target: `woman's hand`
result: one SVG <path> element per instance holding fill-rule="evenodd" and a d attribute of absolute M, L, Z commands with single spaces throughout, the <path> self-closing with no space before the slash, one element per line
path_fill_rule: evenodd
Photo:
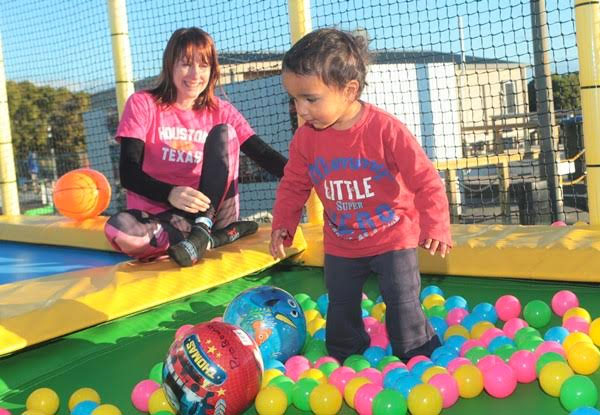
<path fill-rule="evenodd" d="M 205 212 L 209 207 L 211 202 L 209 198 L 199 191 L 191 187 L 185 186 L 176 186 L 171 191 L 168 198 L 169 203 L 176 208 L 191 213 Z"/>
<path fill-rule="evenodd" d="M 451 247 L 445 243 L 434 239 L 429 238 L 420 242 L 419 246 L 429 251 L 430 255 L 434 255 L 437 251 L 443 259 L 451 250 Z"/>
<path fill-rule="evenodd" d="M 280 229 L 276 230 L 273 230 L 271 234 L 270 253 L 274 259 L 285 257 L 285 252 L 283 243 L 285 239 L 289 237 L 289 232 L 285 229 Z"/>

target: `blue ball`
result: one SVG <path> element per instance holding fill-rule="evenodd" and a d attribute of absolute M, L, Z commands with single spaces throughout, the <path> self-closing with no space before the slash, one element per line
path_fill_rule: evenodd
<path fill-rule="evenodd" d="M 386 355 L 389 356 L 393 355 L 393 351 L 391 343 L 386 347 Z"/>
<path fill-rule="evenodd" d="M 549 341 L 554 341 L 559 343 L 562 344 L 564 340 L 569 333 L 569 331 L 564 327 L 560 326 L 556 326 L 547 330 L 545 334 L 544 335 L 544 340 Z"/>
<path fill-rule="evenodd" d="M 313 339 L 318 340 L 325 341 L 326 339 L 326 328 L 322 328 L 318 330 L 312 335 Z"/>
<path fill-rule="evenodd" d="M 479 322 L 484 320 L 481 315 L 471 313 L 471 314 L 466 315 L 462 321 L 461 320 L 461 325 L 465 327 L 466 329 L 470 331 L 475 324 Z"/>
<path fill-rule="evenodd" d="M 429 285 L 425 287 L 424 287 L 422 291 L 421 290 L 420 300 L 421 302 L 428 296 L 432 294 L 438 294 L 442 296 L 443 297 L 444 296 L 443 292 L 440 287 L 439 287 L 435 285 Z"/>
<path fill-rule="evenodd" d="M 365 318 L 369 316 L 370 314 L 368 310 L 364 308 L 361 308 L 362 318 Z"/>
<path fill-rule="evenodd" d="M 393 369 L 386 373 L 384 377 L 383 384 L 384 388 L 393 389 L 398 382 L 401 377 L 407 376 L 411 375 L 407 368 L 398 367 Z"/>
<path fill-rule="evenodd" d="M 445 367 L 447 367 L 450 362 L 455 359 L 456 359 L 457 355 L 446 353 L 444 353 L 440 355 L 434 361 L 435 365 Z"/>
<path fill-rule="evenodd" d="M 412 367 L 411 372 L 412 374 L 416 376 L 420 379 L 425 371 L 429 368 L 435 366 L 433 362 L 428 360 L 424 361 L 421 361 L 417 363 Z"/>
<path fill-rule="evenodd" d="M 504 345 L 515 345 L 514 341 L 510 338 L 509 337 L 504 335 L 500 335 L 492 339 L 488 345 L 488 347 L 489 351 L 493 353 L 500 347 Z"/>
<path fill-rule="evenodd" d="M 413 374 L 409 374 L 399 378 L 395 385 L 391 387 L 396 390 L 400 392 L 404 395 L 405 399 L 408 399 L 409 394 L 415 386 L 422 383 L 421 379 Z"/>
<path fill-rule="evenodd" d="M 457 357 L 458 353 L 452 348 L 446 347 L 445 345 L 435 349 L 430 356 L 431 360 L 435 362 L 440 356 L 448 354 L 454 356 L 452 357 Z"/>
<path fill-rule="evenodd" d="M 363 352 L 363 356 L 368 360 L 372 367 L 376 367 L 379 362 L 382 358 L 386 356 L 386 351 L 384 348 L 377 346 L 370 346 Z"/>
<path fill-rule="evenodd" d="M 570 413 L 569 415 L 600 415 L 600 410 L 597 409 L 593 407 L 585 406 L 587 407 L 581 407 L 577 408 L 571 412 Z"/>
<path fill-rule="evenodd" d="M 375 304 L 383 302 L 383 298 L 382 295 L 378 295 L 378 297 L 376 299 Z"/>
<path fill-rule="evenodd" d="M 87 400 L 86 400 L 79 402 L 73 409 L 71 413 L 73 415 L 90 415 L 93 411 L 95 408 L 99 406 L 99 404 L 95 402 Z"/>
<path fill-rule="evenodd" d="M 317 307 L 322 316 L 325 316 L 327 312 L 329 302 L 328 295 L 327 293 L 326 293 L 319 296 L 316 302 L 317 303 Z"/>
<path fill-rule="evenodd" d="M 239 326 L 251 337 L 255 340 L 259 347 L 264 361 L 275 359 L 284 362 L 292 356 L 300 353 L 307 337 L 306 322 L 303 310 L 295 298 L 285 290 L 272 286 L 258 286 L 246 290 L 235 297 L 227 307 L 223 316 L 224 322 Z"/>
<path fill-rule="evenodd" d="M 484 302 L 476 305 L 473 309 L 471 314 L 477 315 L 481 317 L 481 320 L 485 320 L 490 322 L 494 324 L 497 322 L 498 318 L 495 308 L 492 304 Z"/>
<path fill-rule="evenodd" d="M 281 372 L 285 374 L 286 373 L 286 369 L 284 364 L 280 361 L 275 359 L 271 359 L 267 361 L 266 361 L 264 365 L 264 370 L 271 369 L 277 369 L 281 371 Z"/>
<path fill-rule="evenodd" d="M 460 296 L 452 296 L 448 298 L 447 298 L 444 304 L 445 309 L 448 311 L 454 308 L 459 308 L 468 309 L 468 305 L 467 301 L 464 297 Z"/>
<path fill-rule="evenodd" d="M 457 335 L 453 335 L 453 336 L 448 337 L 445 342 L 445 347 L 452 350 L 458 355 L 462 346 L 467 340 L 465 337 Z"/>
<path fill-rule="evenodd" d="M 444 334 L 447 330 L 448 326 L 446 322 L 443 318 L 435 316 L 429 318 L 429 320 L 437 335 L 442 343 L 443 343 Z"/>

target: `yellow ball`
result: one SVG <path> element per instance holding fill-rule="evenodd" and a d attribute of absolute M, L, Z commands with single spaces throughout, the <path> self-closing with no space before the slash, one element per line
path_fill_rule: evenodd
<path fill-rule="evenodd" d="M 410 392 L 407 401 L 408 409 L 412 415 L 437 415 L 441 413 L 443 401 L 440 392 L 433 386 L 429 384 L 417 384 Z"/>
<path fill-rule="evenodd" d="M 92 388 L 85 387 L 79 389 L 72 393 L 69 399 L 68 404 L 69 410 L 72 411 L 75 406 L 79 403 L 86 400 L 95 402 L 99 404 L 100 402 L 100 397 L 98 393 Z"/>
<path fill-rule="evenodd" d="M 579 342 L 588 342 L 589 344 L 593 344 L 592 340 L 587 334 L 580 332 L 574 332 L 567 335 L 564 340 L 562 344 L 564 350 L 568 353 L 573 345 Z"/>
<path fill-rule="evenodd" d="M 383 321 L 384 315 L 385 315 L 386 307 L 385 303 L 381 302 L 374 305 L 371 310 L 371 311 L 370 315 L 379 321 Z"/>
<path fill-rule="evenodd" d="M 325 374 L 320 370 L 315 368 L 311 368 L 306 370 L 300 374 L 299 379 L 306 378 L 310 378 L 315 380 L 319 382 L 319 384 L 327 383 L 327 378 Z"/>
<path fill-rule="evenodd" d="M 354 398 L 356 393 L 360 387 L 368 383 L 372 383 L 369 379 L 365 377 L 360 376 L 352 379 L 347 383 L 344 392 L 344 399 L 347 405 L 354 409 Z"/>
<path fill-rule="evenodd" d="M 576 316 L 580 317 L 584 319 L 588 322 L 591 322 L 591 317 L 589 313 L 586 309 L 579 307 L 572 307 L 566 311 L 562 318 L 562 323 L 566 322 L 569 318 Z"/>
<path fill-rule="evenodd" d="M 487 331 L 488 330 L 495 327 L 491 322 L 487 321 L 481 321 L 473 325 L 470 332 L 471 338 L 476 339 L 480 339 L 481 335 Z"/>
<path fill-rule="evenodd" d="M 442 305 L 442 307 L 445 303 L 445 298 L 442 296 L 438 294 L 431 294 L 424 298 L 422 303 L 425 308 L 428 309 L 432 308 L 434 306 L 438 305 Z"/>
<path fill-rule="evenodd" d="M 283 372 L 278 369 L 272 368 L 264 371 L 262 379 L 261 388 L 265 387 L 269 384 L 271 380 L 279 376 L 283 375 Z"/>
<path fill-rule="evenodd" d="M 460 396 L 464 398 L 473 398 L 479 395 L 483 389 L 483 377 L 481 372 L 475 365 L 466 364 L 459 367 L 452 375 L 456 381 L 458 386 Z"/>
<path fill-rule="evenodd" d="M 309 402 L 311 410 L 317 415 L 333 415 L 338 414 L 342 406 L 342 402 L 343 402 L 341 394 L 335 386 L 328 383 L 324 383 L 315 387 L 311 392 L 309 396 Z"/>
<path fill-rule="evenodd" d="M 28 397 L 26 401 L 26 406 L 27 410 L 37 410 L 42 412 L 48 415 L 53 415 L 57 412 L 60 403 L 59 398 L 56 392 L 51 389 L 47 388 L 40 388 L 33 391 Z"/>
<path fill-rule="evenodd" d="M 321 318 L 322 318 L 322 316 L 320 312 L 316 309 L 310 309 L 305 311 L 304 312 L 304 313 L 307 324 L 314 319 L 318 317 Z"/>
<path fill-rule="evenodd" d="M 152 415 L 158 412 L 162 411 L 166 411 L 171 413 L 175 415 L 177 411 L 172 407 L 167 398 L 164 389 L 161 387 L 152 393 L 148 402 L 148 412 Z"/>
<path fill-rule="evenodd" d="M 589 327 L 589 335 L 593 342 L 596 346 L 600 346 L 600 317 L 595 319 L 594 319 L 591 323 Z"/>
<path fill-rule="evenodd" d="M 119 408 L 114 405 L 110 404 L 102 404 L 95 408 L 91 413 L 91 415 L 122 415 L 122 413 Z"/>
<path fill-rule="evenodd" d="M 326 326 L 326 320 L 321 317 L 317 317 L 308 322 L 307 326 L 307 330 L 311 336 L 313 336 L 315 332 L 322 328 Z"/>
<path fill-rule="evenodd" d="M 552 361 L 543 366 L 540 372 L 539 379 L 541 388 L 549 395 L 555 397 L 560 397 L 560 389 L 565 380 L 574 375 L 574 373 L 567 363 L 560 361 Z"/>
<path fill-rule="evenodd" d="M 450 337 L 454 335 L 462 336 L 463 337 L 467 339 L 470 339 L 470 334 L 467 328 L 459 324 L 455 325 L 452 325 L 448 327 L 444 334 L 444 340 L 446 340 Z"/>
<path fill-rule="evenodd" d="M 259 415 L 283 415 L 288 407 L 288 401 L 286 393 L 280 388 L 272 385 L 260 390 L 255 400 L 255 406 L 256 410 Z"/>
<path fill-rule="evenodd" d="M 584 341 L 576 343 L 571 347 L 567 353 L 567 360 L 572 369 L 578 374 L 589 375 L 595 372 L 600 366 L 600 353 L 595 345 L 589 343 Z"/>
<path fill-rule="evenodd" d="M 423 383 L 428 383 L 429 380 L 434 376 L 438 374 L 446 374 L 448 373 L 447 369 L 441 366 L 432 366 L 425 370 L 422 375 L 421 379 Z"/>
<path fill-rule="evenodd" d="M 45 412 L 33 409 L 31 410 L 26 410 L 26 411 L 21 414 L 23 415 L 47 415 Z"/>

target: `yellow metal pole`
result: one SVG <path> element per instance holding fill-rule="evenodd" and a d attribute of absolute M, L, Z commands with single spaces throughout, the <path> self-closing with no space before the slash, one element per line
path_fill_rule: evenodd
<path fill-rule="evenodd" d="M 127 98 L 134 92 L 133 74 L 130 45 L 128 32 L 127 13 L 125 0 L 108 0 L 108 7 L 112 45 L 114 71 L 115 75 L 117 103 L 119 117 L 120 119 Z"/>
<path fill-rule="evenodd" d="M 294 44 L 306 34 L 312 30 L 310 10 L 310 0 L 289 0 L 288 5 L 290 25 L 291 43 Z M 323 224 L 323 207 L 314 190 L 313 190 L 306 204 L 307 217 L 309 224 Z M 298 117 L 298 124 L 302 125 L 304 121 L 301 117 Z"/>
<path fill-rule="evenodd" d="M 2 42 L 0 36 L 0 185 L 2 197 L 2 210 L 4 215 L 19 215 L 20 211 L 13 150 L 7 94 L 4 60 L 2 49 Z"/>
<path fill-rule="evenodd" d="M 575 0 L 576 37 L 579 55 L 579 75 L 581 94 L 581 100 L 583 120 L 583 133 L 586 151 L 585 155 L 586 159 L 589 220 L 591 225 L 600 225 L 600 66 L 600 0 Z"/>

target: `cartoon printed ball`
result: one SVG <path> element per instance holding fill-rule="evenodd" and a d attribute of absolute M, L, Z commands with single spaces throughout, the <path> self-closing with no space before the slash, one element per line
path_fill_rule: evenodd
<path fill-rule="evenodd" d="M 103 212 L 109 206 L 111 198 L 111 188 L 109 182 L 103 174 L 95 170 L 86 168 L 69 171 L 59 178 L 54 186 L 53 193 L 53 198 L 54 204 L 59 213 L 67 217 L 77 220 L 83 220 L 97 216 Z"/>
<path fill-rule="evenodd" d="M 206 413 L 229 415 L 243 413 L 253 402 L 261 386 L 263 370 L 263 362 L 259 348 L 252 338 L 238 327 L 222 322 L 211 321 L 194 326 L 189 332 L 174 341 L 169 350 L 163 369 L 163 385 L 167 398 L 179 415 L 192 415 Z"/>
<path fill-rule="evenodd" d="M 290 357 L 300 353 L 306 339 L 307 332 L 306 321 L 302 308 L 294 297 L 283 289 L 271 286 L 260 286 L 246 290 L 235 297 L 226 309 L 223 317 L 224 321 L 239 326 L 251 336 L 258 343 L 264 361 L 269 361 L 274 359 L 284 362 Z"/>

